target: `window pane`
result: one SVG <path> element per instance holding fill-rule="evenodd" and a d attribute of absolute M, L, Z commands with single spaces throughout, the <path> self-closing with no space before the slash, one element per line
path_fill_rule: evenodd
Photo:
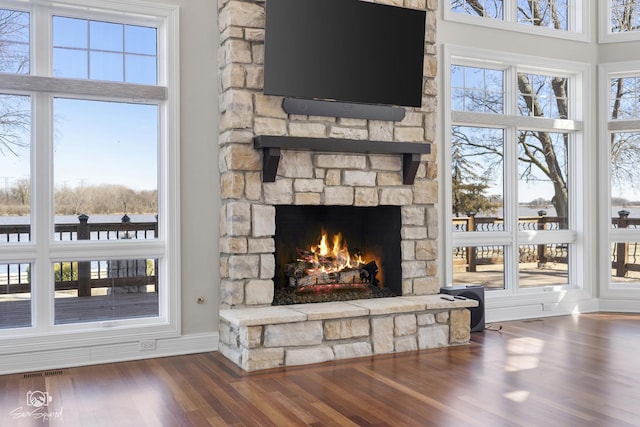
<path fill-rule="evenodd" d="M 90 79 L 94 80 L 117 81 L 124 81 L 124 72 L 123 55 L 119 53 L 100 52 L 90 51 Z"/>
<path fill-rule="evenodd" d="M 126 81 L 130 83 L 144 84 L 153 85 L 157 85 L 156 75 L 157 77 L 157 65 L 155 57 L 142 56 L 138 55 L 125 55 Z"/>
<path fill-rule="evenodd" d="M 92 21 L 59 17 L 53 17 L 54 46 L 53 53 L 54 75 L 59 77 L 82 78 L 133 83 L 157 84 L 157 30 L 152 28 L 97 21 Z"/>
<path fill-rule="evenodd" d="M 568 260 L 569 244 L 553 243 L 551 244 L 529 245 L 523 245 L 519 246 L 519 287 L 526 288 L 543 286 L 568 285 Z"/>
<path fill-rule="evenodd" d="M 55 76 L 60 77 L 84 79 L 88 78 L 88 52 L 85 50 L 78 50 L 62 48 L 54 48 L 53 52 L 54 58 L 54 68 L 53 72 Z"/>
<path fill-rule="evenodd" d="M 503 0 L 477 0 L 472 1 L 466 0 L 451 0 L 451 10 L 454 12 L 490 18 L 500 19 L 504 19 L 503 10 Z"/>
<path fill-rule="evenodd" d="M 121 260 L 67 261 L 54 263 L 53 272 L 55 279 L 55 324 L 76 323 L 159 316 L 157 281 L 157 259 L 126 259 Z"/>
<path fill-rule="evenodd" d="M 123 25 L 96 21 L 90 21 L 90 50 L 100 50 L 118 52 L 122 52 L 124 42 Z"/>
<path fill-rule="evenodd" d="M 534 1 L 528 0 L 518 0 L 518 23 L 562 30 L 568 30 L 568 0 L 538 0 Z"/>
<path fill-rule="evenodd" d="M 125 33 L 125 51 L 129 53 L 146 55 L 157 56 L 157 30 L 154 28 L 135 26 L 128 25 L 124 27 Z"/>
<path fill-rule="evenodd" d="M 502 219 L 503 201 L 503 188 L 504 170 L 503 163 L 504 141 L 504 131 L 500 129 L 455 126 L 452 130 L 452 212 L 455 218 L 453 227 L 454 231 L 498 231 L 505 230 Z"/>
<path fill-rule="evenodd" d="M 56 98 L 54 102 L 55 125 L 54 138 L 54 172 L 56 240 L 126 238 L 141 238 L 155 238 L 157 207 L 158 141 L 158 107 L 153 105 L 117 103 Z M 89 215 L 88 230 L 78 231 L 82 218 L 77 217 L 82 214 Z"/>
<path fill-rule="evenodd" d="M 623 78 L 610 79 L 610 117 L 612 120 L 623 119 L 634 119 L 640 117 L 639 107 L 640 97 L 640 78 L 636 77 L 627 77 Z"/>
<path fill-rule="evenodd" d="M 504 246 L 494 245 L 496 246 L 481 246 L 457 247 L 453 249 L 453 285 L 481 284 L 488 290 L 505 289 L 504 270 Z"/>
<path fill-rule="evenodd" d="M 0 9 L 0 72 L 23 74 L 30 74 L 30 14 L 26 12 L 22 12 L 4 9 Z"/>
<path fill-rule="evenodd" d="M 0 329 L 6 329 L 24 327 L 29 327 L 32 325 L 31 318 L 31 296 L 30 275 L 31 265 L 28 263 L 14 263 L 10 264 L 0 264 Z"/>
<path fill-rule="evenodd" d="M 89 34 L 88 21 L 81 19 L 69 18 L 54 16 L 53 19 L 53 45 L 57 47 L 75 48 L 87 50 L 88 46 Z"/>
<path fill-rule="evenodd" d="M 532 74 L 518 73 L 518 83 L 519 95 L 518 104 L 520 115 L 525 116 L 553 118 L 568 119 L 568 98 L 567 89 L 568 79 L 559 77 Z"/>
<path fill-rule="evenodd" d="M 568 158 L 569 135 L 565 134 L 536 131 L 520 131 L 518 139 L 518 170 L 519 178 L 518 189 L 520 229 L 568 229 L 569 200 L 568 179 Z"/>
<path fill-rule="evenodd" d="M 640 186 L 639 182 L 640 176 L 640 170 L 637 166 L 640 162 L 640 132 L 622 132 L 611 134 L 610 166 L 611 170 L 610 192 L 611 196 L 612 218 L 612 227 L 619 228 L 635 228 L 633 220 L 640 217 Z"/>
<path fill-rule="evenodd" d="M 620 33 L 625 32 L 638 31 L 640 23 L 640 5 L 637 1 L 623 0 L 610 0 L 611 10 L 611 26 L 610 31 L 614 33 Z"/>
<path fill-rule="evenodd" d="M 504 100 L 503 71 L 472 67 L 452 66 L 451 72 L 452 82 L 452 107 L 454 110 L 500 114 L 504 114 Z"/>
<path fill-rule="evenodd" d="M 0 94 L 0 245 L 9 242 L 28 242 L 30 238 L 30 206 L 31 200 L 30 155 L 31 100 L 29 96 L 6 95 Z"/>

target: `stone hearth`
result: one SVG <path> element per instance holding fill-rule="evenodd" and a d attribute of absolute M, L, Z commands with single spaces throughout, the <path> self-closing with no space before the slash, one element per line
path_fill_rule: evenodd
<path fill-rule="evenodd" d="M 263 95 L 264 23 L 264 1 L 219 0 L 220 147 L 221 213 L 220 234 L 221 316 L 221 348 L 228 356 L 248 369 L 290 363 L 285 359 L 310 353 L 287 352 L 282 362 L 257 363 L 245 361 L 239 355 L 249 351 L 249 360 L 262 357 L 253 348 L 260 327 L 260 340 L 266 339 L 287 322 L 273 321 L 272 313 L 289 313 L 294 320 L 301 316 L 300 308 L 270 307 L 274 296 L 276 205 L 354 206 L 358 207 L 399 206 L 401 213 L 401 299 L 438 294 L 441 285 L 437 276 L 438 250 L 438 190 L 435 137 L 437 93 L 435 80 L 437 68 L 435 42 L 436 0 L 386 0 L 381 3 L 427 10 L 422 108 L 406 108 L 405 118 L 398 122 L 298 115 L 289 115 L 281 108 L 283 98 Z M 377 141 L 386 144 L 431 144 L 430 154 L 415 154 L 410 170 L 416 174 L 406 185 L 402 175 L 408 171 L 401 154 L 383 154 L 372 152 L 348 152 L 281 150 L 274 182 L 263 181 L 263 152 L 254 148 L 254 139 L 258 136 L 296 137 L 333 140 L 357 140 L 364 144 Z M 330 310 L 332 314 L 320 323 L 311 323 L 314 333 L 326 327 L 327 322 L 356 321 L 363 329 L 366 322 L 371 327 L 370 355 L 385 352 L 376 348 L 375 337 L 380 325 L 399 322 L 403 324 L 413 315 L 416 329 L 425 333 L 433 315 L 440 319 L 433 324 L 443 326 L 466 311 L 458 302 L 450 308 L 413 307 L 408 318 L 403 307 L 384 313 L 372 312 L 367 304 L 381 304 L 367 301 L 350 302 L 358 314 L 349 314 L 352 310 Z M 402 351 L 415 348 L 403 334 L 394 337 L 393 351 Z M 334 359 L 346 354 L 367 354 L 366 344 L 359 344 L 345 352 L 332 350 Z M 437 344 L 448 345 L 466 341 L 458 339 Z M 306 316 L 302 323 L 318 322 Z M 309 356 L 309 364 L 320 356 Z M 420 339 L 416 338 L 416 348 L 421 348 Z M 328 359 L 328 351 L 320 350 Z"/>
<path fill-rule="evenodd" d="M 283 307 L 252 308 L 221 311 L 220 350 L 224 355 L 246 371 L 315 363 L 381 354 L 427 349 L 468 343 L 470 338 L 470 311 L 466 308 L 478 306 L 478 302 L 474 300 L 463 300 L 447 301 L 436 295 L 400 297 L 315 304 L 302 304 Z"/>

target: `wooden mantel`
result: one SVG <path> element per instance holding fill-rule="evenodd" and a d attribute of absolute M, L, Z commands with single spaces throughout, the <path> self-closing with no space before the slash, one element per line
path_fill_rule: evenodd
<path fill-rule="evenodd" d="M 254 138 L 254 148 L 263 150 L 263 182 L 275 182 L 280 156 L 280 149 L 293 150 L 327 152 L 343 152 L 373 154 L 403 154 L 403 184 L 412 186 L 419 165 L 422 154 L 431 154 L 431 144 L 421 143 L 397 142 L 327 138 L 293 137 L 289 136 L 271 136 L 259 135 Z"/>

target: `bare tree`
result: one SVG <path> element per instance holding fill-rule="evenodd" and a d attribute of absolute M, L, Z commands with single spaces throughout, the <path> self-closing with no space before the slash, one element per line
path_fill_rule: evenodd
<path fill-rule="evenodd" d="M 28 15 L 22 12 L 0 9 L 0 72 L 17 73 L 24 73 L 29 71 L 29 49 L 28 45 L 29 37 Z M 17 155 L 17 149 L 30 146 L 24 135 L 28 135 L 28 130 L 30 122 L 30 109 L 28 105 L 27 97 L 0 94 L 0 155 L 5 156 L 9 154 Z"/>
<path fill-rule="evenodd" d="M 0 69 L 2 72 L 21 73 L 27 73 L 29 69 L 29 32 L 28 13 L 4 9 L 0 9 Z"/>
<path fill-rule="evenodd" d="M 518 136 L 519 154 L 518 158 L 521 165 L 520 178 L 526 181 L 547 180 L 553 184 L 555 194 L 552 201 L 558 216 L 566 217 L 568 213 L 568 200 L 566 155 L 568 147 L 568 134 L 561 135 L 562 143 L 558 144 L 557 135 L 541 131 L 523 131 Z M 563 29 L 564 23 L 554 1 L 542 0 L 532 0 L 519 3 L 518 14 L 520 20 L 537 26 L 550 25 L 557 29 Z M 532 76 L 518 72 L 517 81 L 520 98 L 519 106 L 523 115 L 538 117 L 545 117 L 545 107 L 540 104 L 538 92 L 544 89 L 547 83 L 532 81 Z M 555 100 L 558 118 L 568 118 L 567 79 L 552 77 L 549 83 Z M 466 5 L 466 10 L 481 16 L 491 16 L 484 8 L 483 3 L 472 0 L 458 0 L 458 6 Z M 501 157 L 503 153 L 502 147 L 485 141 L 474 142 L 474 149 L 482 149 L 494 156 Z M 474 103 L 484 103 L 482 107 L 484 111 L 495 111 L 495 99 L 483 100 L 475 100 Z M 489 164 L 486 169 L 493 168 Z M 560 156 L 559 150 L 564 151 Z"/>
<path fill-rule="evenodd" d="M 640 170 L 637 166 L 640 162 L 640 134 L 637 132 L 617 132 L 611 134 L 610 139 L 611 173 L 612 181 L 617 184 L 627 187 L 632 187 L 637 188 L 640 177 Z M 637 85 L 640 84 L 640 79 L 636 78 L 626 78 L 622 77 L 611 80 L 611 90 L 612 98 L 611 119 L 637 118 L 640 114 L 636 109 Z M 623 104 L 622 100 L 626 98 L 634 100 L 633 105 L 630 112 Z"/>
<path fill-rule="evenodd" d="M 638 30 L 637 21 L 637 2 L 633 0 L 630 1 L 616 2 L 615 7 L 611 8 L 612 13 L 611 26 L 612 24 L 611 30 L 614 32 L 621 32 L 636 31 Z"/>
<path fill-rule="evenodd" d="M 502 132 L 499 136 L 490 130 L 470 132 L 459 126 L 455 126 L 452 131 L 452 208 L 456 218 L 461 214 L 476 213 L 489 214 L 494 212 L 502 203 L 498 202 L 486 193 L 492 180 L 492 171 L 502 169 L 502 155 L 496 155 L 501 152 L 502 140 Z"/>
<path fill-rule="evenodd" d="M 64 186 L 55 190 L 55 207 L 56 215 L 77 215 L 82 213 L 89 214 L 113 215 L 134 214 L 157 214 L 157 191 L 153 190 L 137 191 L 120 185 L 102 184 L 104 185 L 70 187 Z"/>
<path fill-rule="evenodd" d="M 18 156 L 18 149 L 29 147 L 29 142 L 28 138 L 30 122 L 30 111 L 27 106 L 28 102 L 26 96 L 0 95 L 0 155 L 5 156 L 9 154 Z"/>
<path fill-rule="evenodd" d="M 30 180 L 26 178 L 22 178 L 17 180 L 13 187 L 11 189 L 11 196 L 18 204 L 23 205 L 29 205 L 30 201 L 31 189 Z"/>

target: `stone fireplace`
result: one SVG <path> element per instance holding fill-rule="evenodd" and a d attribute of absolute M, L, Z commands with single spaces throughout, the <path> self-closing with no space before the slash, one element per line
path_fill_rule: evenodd
<path fill-rule="evenodd" d="M 219 4 L 220 146 L 221 213 L 220 236 L 221 308 L 220 351 L 244 369 L 249 370 L 464 343 L 469 339 L 468 307 L 476 305 L 471 301 L 443 301 L 438 295 L 440 286 L 437 274 L 438 250 L 438 190 L 435 136 L 436 112 L 436 57 L 435 44 L 436 0 L 390 0 L 385 3 L 427 10 L 423 100 L 421 109 L 407 108 L 405 119 L 397 122 L 298 115 L 289 115 L 281 108 L 283 98 L 262 95 L 262 81 L 264 46 L 264 1 L 221 0 Z M 277 279 L 276 245 L 277 211 L 279 206 L 373 208 L 392 207 L 398 211 L 398 275 L 393 285 L 398 297 L 351 302 L 339 302 L 272 307 Z M 389 222 L 378 219 L 382 228 Z"/>

